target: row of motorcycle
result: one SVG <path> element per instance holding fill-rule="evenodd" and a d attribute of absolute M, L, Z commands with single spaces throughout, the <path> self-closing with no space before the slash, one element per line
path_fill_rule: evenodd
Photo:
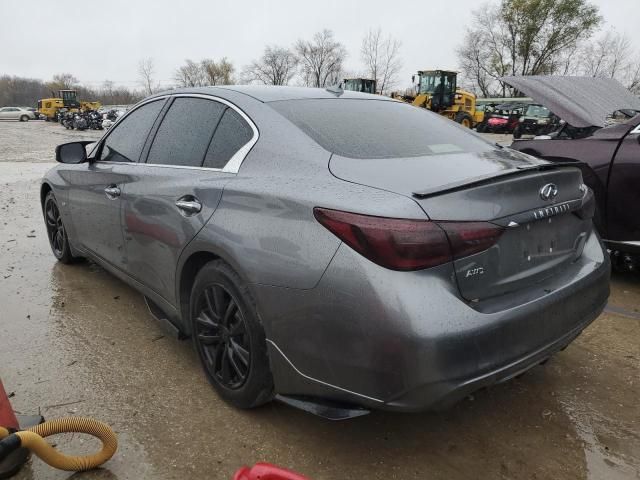
<path fill-rule="evenodd" d="M 116 110 L 112 110 L 104 114 L 94 110 L 88 110 L 84 111 L 76 111 L 78 112 L 64 111 L 58 112 L 58 122 L 67 129 L 88 130 L 86 129 L 97 130 L 102 130 L 104 127 L 103 123 L 106 119 L 109 125 L 118 118 L 118 113 Z"/>

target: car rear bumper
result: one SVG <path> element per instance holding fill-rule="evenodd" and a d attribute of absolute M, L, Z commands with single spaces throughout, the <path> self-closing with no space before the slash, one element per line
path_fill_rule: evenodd
<path fill-rule="evenodd" d="M 536 365 L 567 345 L 601 313 L 609 294 L 609 261 L 595 232 L 587 242 L 582 257 L 563 273 L 522 292 L 474 304 L 465 302 L 460 298 L 451 267 L 443 266 L 419 272 L 391 272 L 368 262 L 343 244 L 319 284 L 311 290 L 281 289 L 277 287 L 253 286 L 270 343 L 270 357 L 277 393 L 324 398 L 380 409 L 415 411 L 445 407 L 480 388 L 507 380 Z"/>

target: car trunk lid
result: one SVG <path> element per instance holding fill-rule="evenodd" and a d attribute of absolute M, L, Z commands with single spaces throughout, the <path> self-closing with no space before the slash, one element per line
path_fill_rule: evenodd
<path fill-rule="evenodd" d="M 489 152 L 444 155 L 428 159 L 375 159 L 371 161 L 333 156 L 330 163 L 331 172 L 340 178 L 410 196 L 420 205 L 431 220 L 437 222 L 450 236 L 455 235 L 454 222 L 487 222 L 502 226 L 504 231 L 495 244 L 482 252 L 461 258 L 454 258 L 455 273 L 461 295 L 471 301 L 493 297 L 541 282 L 569 265 L 579 257 L 591 228 L 591 215 L 586 207 L 589 194 L 583 185 L 580 171 L 575 168 L 543 162 L 529 161 L 531 157 L 517 155 L 508 149 Z"/>

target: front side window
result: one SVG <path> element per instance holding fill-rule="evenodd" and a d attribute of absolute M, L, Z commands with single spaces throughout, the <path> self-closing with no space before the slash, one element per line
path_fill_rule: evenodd
<path fill-rule="evenodd" d="M 199 167 L 201 166 L 216 127 L 227 106 L 218 102 L 200 98 L 178 97 L 174 101 L 159 127 L 148 156 L 147 163 L 156 164 Z"/>
<path fill-rule="evenodd" d="M 105 140 L 100 153 L 99 160 L 104 161 L 131 162 L 138 162 L 148 135 L 164 103 L 164 100 L 158 100 L 143 105 L 132 112 L 119 122 Z"/>
<path fill-rule="evenodd" d="M 441 87 L 441 76 L 433 73 L 428 74 L 421 74 L 420 79 L 419 93 L 424 93 L 433 94 L 437 88 Z"/>
<path fill-rule="evenodd" d="M 527 116 L 540 117 L 546 117 L 550 116 L 550 112 L 547 108 L 540 105 L 529 105 L 527 109 L 526 114 Z"/>

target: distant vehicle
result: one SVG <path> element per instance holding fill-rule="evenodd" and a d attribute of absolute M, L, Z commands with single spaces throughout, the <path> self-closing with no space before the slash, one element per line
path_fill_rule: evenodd
<path fill-rule="evenodd" d="M 476 103 L 476 109 L 482 111 L 486 111 L 488 107 L 494 107 L 498 105 L 511 104 L 528 104 L 533 103 L 532 99 L 528 97 L 485 97 L 481 98 L 477 98 Z"/>
<path fill-rule="evenodd" d="M 518 123 L 513 132 L 514 139 L 520 138 L 524 135 L 545 135 L 557 130 L 560 124 L 560 119 L 547 108 L 541 105 L 535 104 L 530 104 L 519 118 Z"/>
<path fill-rule="evenodd" d="M 74 112 L 81 111 L 96 110 L 101 107 L 100 102 L 79 101 L 77 97 L 77 91 L 68 89 L 58 90 L 58 97 L 42 99 L 38 101 L 38 113 L 44 116 L 46 121 L 57 121 L 59 117 L 59 113 L 69 111 Z"/>
<path fill-rule="evenodd" d="M 87 153 L 88 140 L 57 146 L 57 166 L 47 172 L 39 193 L 52 252 L 64 264 L 82 256 L 91 258 L 144 294 L 152 313 L 178 335 L 191 336 L 209 380 L 224 399 L 241 408 L 255 407 L 274 398 L 311 409 L 332 402 L 378 409 L 412 411 L 446 406 L 480 388 L 506 381 L 543 362 L 569 344 L 604 309 L 609 293 L 609 260 L 592 225 L 593 197 L 578 169 L 546 162 L 491 143 L 435 113 L 378 95 L 328 89 L 244 85 L 173 90 L 149 97 L 129 110 Z M 363 414 L 349 407 L 345 415 Z"/>
<path fill-rule="evenodd" d="M 41 118 L 36 108 L 32 107 L 20 107 L 20 108 L 33 112 L 36 120 Z"/>
<path fill-rule="evenodd" d="M 483 121 L 484 113 L 476 108 L 476 95 L 457 86 L 457 72 L 441 70 L 422 70 L 412 77 L 412 81 L 415 85 L 415 95 L 404 95 L 392 94 L 393 98 L 411 103 L 415 106 L 425 108 L 448 118 L 468 128 L 472 128 Z"/>
<path fill-rule="evenodd" d="M 372 79 L 360 78 L 349 78 L 343 80 L 342 84 L 342 88 L 345 90 L 353 91 L 372 94 L 376 94 L 376 80 Z"/>
<path fill-rule="evenodd" d="M 23 122 L 36 119 L 36 114 L 32 111 L 22 107 L 4 107 L 0 109 L 0 120 L 17 120 Z"/>
<path fill-rule="evenodd" d="M 484 119 L 477 127 L 477 132 L 496 133 L 513 133 L 517 126 L 521 115 L 527 107 L 525 104 L 508 103 L 495 106 L 495 107 L 484 112 Z"/>
<path fill-rule="evenodd" d="M 621 270 L 640 270 L 640 217 L 636 208 L 640 203 L 640 100 L 614 80 L 577 77 L 510 77 L 504 80 L 528 94 L 550 111 L 557 113 L 563 119 L 556 130 L 546 135 L 540 135 L 531 140 L 516 140 L 510 148 L 553 162 L 564 164 L 572 164 L 581 169 L 585 183 L 593 190 L 596 199 L 594 222 L 607 247 L 611 250 L 614 267 Z M 599 99 L 596 103 L 585 99 Z"/>

